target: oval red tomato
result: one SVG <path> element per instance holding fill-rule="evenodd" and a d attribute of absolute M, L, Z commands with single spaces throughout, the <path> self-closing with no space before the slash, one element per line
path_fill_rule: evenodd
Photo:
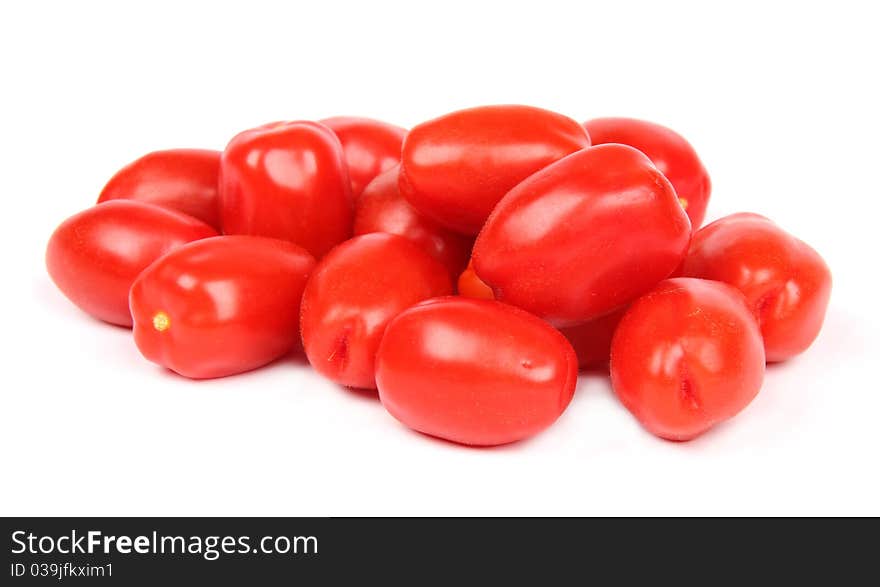
<path fill-rule="evenodd" d="M 135 341 L 143 356 L 186 377 L 198 379 L 220 377 L 251 370 L 277 359 L 296 347 L 299 339 L 299 318 L 301 297 L 307 278 L 315 263 L 314 258 L 301 247 L 282 240 L 247 236 L 225 236 L 202 240 L 180 248 L 161 258 L 142 273 L 131 288 L 130 305 L 133 318 Z"/>
<path fill-rule="evenodd" d="M 151 263 L 169 251 L 188 242 L 218 235 L 212 227 L 190 216 L 161 207 L 131 200 L 113 200 L 92 207 L 67 219 L 54 231 L 47 246 L 46 263 L 49 274 L 58 287 L 74 304 L 87 313 L 101 320 L 129 328 L 133 324 L 128 302 L 130 288 L 138 274 Z"/>
<path fill-rule="evenodd" d="M 320 261 L 309 280 L 303 296 L 301 324 L 303 344 L 308 359 L 318 372 L 341 385 L 362 388 L 375 388 L 375 355 L 388 322 L 405 309 L 422 300 L 451 293 L 451 284 L 447 270 L 436 260 L 409 240 L 397 235 L 376 233 L 356 237 L 338 246 Z"/>
<path fill-rule="evenodd" d="M 301 121 L 274 123 L 243 132 L 233 138 L 222 155 L 220 173 L 220 196 L 223 233 L 266 236 L 290 241 L 303 247 L 319 258 L 333 247 L 351 236 L 353 211 L 350 181 L 339 141 L 330 129 L 318 123 Z"/>
<path fill-rule="evenodd" d="M 536 434 L 554 422 L 570 403 L 577 382 L 577 360 L 571 347 L 561 334 L 543 321 L 521 310 L 493 301 L 448 296 L 421 303 L 401 313 L 388 326 L 379 348 L 376 361 L 376 379 L 382 403 L 395 418 L 417 431 L 467 445 L 496 445 L 517 441 Z"/>
<path fill-rule="evenodd" d="M 401 235 L 411 240 L 446 266 L 452 276 L 460 272 L 468 257 L 472 243 L 468 238 L 443 228 L 414 209 L 400 194 L 398 187 L 398 165 L 377 176 L 366 188 L 356 203 L 354 226 L 354 234 L 358 235 L 379 232 Z"/>
<path fill-rule="evenodd" d="M 590 135 L 593 144 L 617 143 L 631 146 L 639 150 L 649 157 L 655 165 L 672 184 L 690 219 L 693 230 L 697 230 L 703 222 L 711 191 L 711 183 L 708 173 L 690 143 L 679 134 L 668 128 L 651 122 L 628 118 L 601 118 L 588 121 L 584 124 Z"/>
<path fill-rule="evenodd" d="M 193 216 L 219 230 L 220 226 L 218 189 L 218 177 L 221 152 L 212 150 L 190 149 L 172 149 L 149 153 L 120 169 L 106 184 L 98 199 L 98 203 L 118 199 L 129 199 L 157 205 Z"/>
<path fill-rule="evenodd" d="M 476 241 L 473 253 L 475 273 L 494 290 L 497 299 L 525 309 L 560 326 L 569 326 L 595 319 L 620 307 L 648 290 L 675 270 L 686 252 L 691 232 L 688 218 L 679 204 L 671 184 L 641 152 L 625 145 L 601 145 L 574 153 L 534 174 L 511 190 L 496 207 Z"/>
<path fill-rule="evenodd" d="M 356 200 L 372 179 L 399 163 L 403 139 L 407 133 L 406 129 L 387 123 L 369 118 L 340 116 L 319 121 L 332 130 L 340 140 L 349 171 L 353 195 Z"/>
<path fill-rule="evenodd" d="M 588 146 L 590 141 L 583 127 L 571 119 L 556 113 L 527 106 L 501 105 L 480 107 L 454 112 L 414 127 L 404 140 L 401 159 L 400 185 L 401 193 L 418 211 L 450 229 L 470 235 L 477 234 L 491 211 L 505 193 L 531 174 L 568 154 Z"/>
<path fill-rule="evenodd" d="M 695 233 L 691 247 L 682 267 L 682 275 L 726 282 L 743 292 L 760 325 L 768 361 L 783 361 L 806 350 L 817 337 L 823 323 L 830 296 L 832 282 L 829 268 L 819 254 L 807 244 L 784 231 L 770 220 L 757 214 L 739 213 L 719 219 Z"/>
<path fill-rule="evenodd" d="M 674 278 L 663 282 L 632 305 L 622 318 L 612 342 L 610 370 L 614 392 L 645 428 L 657 436 L 672 440 L 689 440 L 737 414 L 748 405 L 758 392 L 763 381 L 765 358 L 759 329 L 741 293 L 727 284 L 700 279 Z"/>

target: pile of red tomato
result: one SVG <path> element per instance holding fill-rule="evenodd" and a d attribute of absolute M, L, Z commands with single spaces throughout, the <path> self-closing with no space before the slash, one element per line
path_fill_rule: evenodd
<path fill-rule="evenodd" d="M 223 377 L 260 367 L 301 348 L 318 373 L 344 386 L 375 389 L 390 414 L 414 430 L 468 445 L 497 445 L 530 437 L 555 422 L 574 394 L 579 367 L 608 364 L 614 393 L 647 430 L 665 439 L 688 440 L 742 411 L 759 391 L 767 362 L 783 361 L 807 349 L 821 328 L 832 287 L 829 269 L 813 249 L 759 214 L 737 213 L 700 228 L 711 190 L 709 176 L 689 142 L 668 128 L 635 119 L 603 118 L 581 124 L 559 114 L 529 106 L 486 106 L 454 112 L 407 130 L 370 119 L 341 117 L 315 122 L 279 122 L 245 131 L 234 137 L 224 151 L 172 150 L 150 153 L 120 170 L 103 189 L 96 205 L 64 221 L 49 239 L 47 269 L 60 290 L 82 310 L 103 321 L 132 328 L 136 345 L 146 358 L 189 378 Z"/>

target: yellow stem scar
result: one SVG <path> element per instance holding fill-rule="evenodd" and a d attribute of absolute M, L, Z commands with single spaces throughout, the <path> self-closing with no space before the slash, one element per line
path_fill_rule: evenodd
<path fill-rule="evenodd" d="M 158 332 L 162 332 L 168 329 L 171 324 L 169 316 L 165 312 L 159 311 L 153 317 L 152 322 L 153 326 Z"/>
<path fill-rule="evenodd" d="M 678 199 L 682 207 L 686 210 L 687 210 L 688 206 L 688 200 L 684 198 L 679 197 Z"/>

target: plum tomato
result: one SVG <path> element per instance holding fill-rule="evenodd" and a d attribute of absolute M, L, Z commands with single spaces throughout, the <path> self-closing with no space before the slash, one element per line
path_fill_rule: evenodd
<path fill-rule="evenodd" d="M 452 275 L 457 275 L 462 269 L 469 256 L 472 240 L 442 227 L 418 212 L 399 194 L 397 165 L 376 177 L 365 189 L 355 205 L 354 234 L 359 235 L 377 232 L 397 234 L 410 239 L 445 265 Z"/>
<path fill-rule="evenodd" d="M 498 300 L 523 308 L 559 326 L 570 326 L 592 320 L 619 308 L 650 289 L 676 269 L 686 254 L 691 234 L 689 220 L 679 203 L 671 185 L 644 154 L 629 146 L 606 144 L 576 152 L 537 172 L 511 190 L 495 208 L 477 239 L 473 251 L 473 265 L 477 275 L 492 288 Z"/>
<path fill-rule="evenodd" d="M 726 282 L 740 290 L 745 296 L 759 324 L 763 338 L 767 360 L 773 362 L 786 360 L 806 350 L 817 337 L 823 323 L 830 296 L 832 281 L 829 268 L 819 254 L 808 245 L 785 231 L 766 217 L 750 213 L 738 213 L 719 219 L 696 232 L 682 268 L 682 275 Z"/>
<path fill-rule="evenodd" d="M 299 121 L 274 123 L 242 132 L 231 140 L 221 157 L 219 182 L 222 226 L 224 233 L 263 236 L 288 240 L 303 247 L 319 259 L 333 247 L 351 236 L 353 212 L 351 185 L 339 140 L 329 128 L 316 122 Z"/>
<path fill-rule="evenodd" d="M 741 293 L 729 285 L 714 281 L 689 278 L 675 278 L 661 282 L 650 292 L 633 303 L 623 316 L 612 341 L 610 368 L 613 389 L 624 405 L 648 431 L 662 438 L 681 441 L 692 439 L 744 409 L 758 393 L 764 377 L 765 356 L 758 326 Z"/>
<path fill-rule="evenodd" d="M 132 320 L 128 304 L 129 292 L 132 284 L 141 271 L 162 255 L 188 242 L 218 235 L 215 229 L 207 224 L 191 216 L 162 207 L 137 201 L 120 199 L 96 205 L 65 220 L 50 237 L 46 252 L 46 264 L 49 274 L 62 293 L 83 311 L 103 321 L 131 328 Z"/>
<path fill-rule="evenodd" d="M 321 120 L 320 122 L 331 129 L 340 140 L 349 172 L 353 195 L 356 200 L 374 177 L 399 163 L 400 159 L 402 143 L 407 131 L 403 128 L 384 122 L 368 118 L 341 116 Z"/>
<path fill-rule="evenodd" d="M 118 199 L 129 199 L 157 205 L 188 214 L 220 230 L 218 183 L 220 152 L 213 150 L 191 149 L 171 149 L 149 153 L 120 169 L 106 184 L 98 199 L 98 203 Z"/>
<path fill-rule="evenodd" d="M 488 446 L 509 443 L 532 436 L 555 422 L 571 401 L 577 382 L 577 360 L 571 346 L 560 333 L 545 322 L 523 311 L 500 302 L 447 296 L 420 303 L 399 314 L 388 326 L 379 348 L 376 361 L 376 380 L 381 401 L 388 411 L 403 424 L 420 432 L 466 445 Z"/>
<path fill-rule="evenodd" d="M 404 140 L 401 157 L 400 188 L 403 195 L 418 211 L 450 229 L 470 235 L 477 234 L 491 211 L 505 193 L 531 174 L 566 155 L 589 146 L 589 138 L 584 128 L 572 119 L 556 113 L 534 107 L 513 105 L 482 106 L 454 112 L 418 125 L 411 130 Z"/>
<path fill-rule="evenodd" d="M 134 322 L 134 340 L 144 357 L 189 378 L 198 379 L 221 377 L 251 370 L 279 358 L 298 346 L 300 303 L 307 278 L 315 263 L 311 254 L 301 247 L 287 241 L 253 236 L 221 236 L 195 242 L 177 249 L 155 262 L 138 277 L 131 289 L 130 306 Z"/>
<path fill-rule="evenodd" d="M 700 227 L 704 219 L 711 191 L 711 182 L 707 172 L 691 144 L 679 134 L 668 128 L 655 123 L 636 119 L 608 117 L 591 120 L 584 123 L 594 145 L 610 143 L 626 144 L 635 148 L 646 154 L 674 187 L 681 203 L 689 217 L 694 231 Z"/>
<path fill-rule="evenodd" d="M 317 371 L 333 381 L 350 387 L 375 389 L 375 355 L 388 322 L 405 309 L 422 300 L 451 293 L 452 289 L 448 270 L 433 257 L 406 238 L 393 234 L 375 233 L 353 238 L 335 248 L 319 262 L 308 281 L 302 300 L 301 324 L 303 347 L 310 362 Z"/>

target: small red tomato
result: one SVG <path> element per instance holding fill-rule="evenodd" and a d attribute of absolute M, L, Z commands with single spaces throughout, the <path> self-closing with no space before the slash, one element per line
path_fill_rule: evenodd
<path fill-rule="evenodd" d="M 626 309 L 624 308 L 615 311 L 582 324 L 560 328 L 560 332 L 569 340 L 577 355 L 580 369 L 605 363 L 609 360 L 612 340 L 617 327 Z"/>
<path fill-rule="evenodd" d="M 682 267 L 682 275 L 726 282 L 743 292 L 761 328 L 767 361 L 783 361 L 806 350 L 815 339 L 820 331 L 829 301 L 832 283 L 830 270 L 818 253 L 805 243 L 784 231 L 769 219 L 753 213 L 739 213 L 719 219 L 695 233 L 691 247 Z"/>
<path fill-rule="evenodd" d="M 337 383 L 352 387 L 375 389 L 375 355 L 388 322 L 405 309 L 422 300 L 451 293 L 451 285 L 448 273 L 440 263 L 409 240 L 393 234 L 374 233 L 356 237 L 338 246 L 320 261 L 309 280 L 303 296 L 301 322 L 303 347 L 310 362 L 318 372 Z"/>
<path fill-rule="evenodd" d="M 384 122 L 367 118 L 342 116 L 325 119 L 319 122 L 331 129 L 340 140 L 349 171 L 353 195 L 356 200 L 373 178 L 399 163 L 403 139 L 407 133 L 406 129 Z"/>
<path fill-rule="evenodd" d="M 218 187 L 218 176 L 221 152 L 212 150 L 186 149 L 172 149 L 149 153 L 120 169 L 109 181 L 103 189 L 97 203 L 118 199 L 129 199 L 157 205 L 188 214 L 220 230 Z"/>
<path fill-rule="evenodd" d="M 577 381 L 577 360 L 570 345 L 561 334 L 545 322 L 519 309 L 494 301 L 448 297 L 426 301 L 401 313 L 388 325 L 377 355 L 376 379 L 382 403 L 394 417 L 415 430 L 462 444 L 490 446 L 513 442 L 536 434 L 554 422 L 570 403 Z"/>
<path fill-rule="evenodd" d="M 401 193 L 417 210 L 450 229 L 476 236 L 494 207 L 505 194 L 518 183 L 533 173 L 568 154 L 590 145 L 589 137 L 583 127 L 571 119 L 556 113 L 528 106 L 500 105 L 461 110 L 421 124 L 412 129 L 404 140 L 401 159 L 400 185 Z"/>
<path fill-rule="evenodd" d="M 366 188 L 356 203 L 354 226 L 354 235 L 382 232 L 400 235 L 410 239 L 445 265 L 452 276 L 459 273 L 467 260 L 472 243 L 470 239 L 441 227 L 433 221 L 417 212 L 400 194 L 398 187 L 398 165 L 377 176 Z"/>
<path fill-rule="evenodd" d="M 703 222 L 711 191 L 711 183 L 707 172 L 694 149 L 687 140 L 673 130 L 657 124 L 641 120 L 626 118 L 598 118 L 585 123 L 593 144 L 617 143 L 631 146 L 646 154 L 674 187 L 681 203 L 689 216 L 693 230 L 697 230 Z"/>
<path fill-rule="evenodd" d="M 251 370 L 279 358 L 297 346 L 301 297 L 308 276 L 315 263 L 314 258 L 301 247 L 282 240 L 248 236 L 224 236 L 199 241 L 180 248 L 158 260 L 140 275 L 131 288 L 130 305 L 134 323 L 134 339 L 143 356 L 186 377 L 197 379 L 221 377 Z"/>
<path fill-rule="evenodd" d="M 578 358 L 579 367 L 583 368 L 596 364 L 608 361 L 612 337 L 625 309 L 620 309 L 606 315 L 585 323 L 558 329 L 571 344 Z M 471 262 L 466 269 L 459 277 L 458 284 L 458 292 L 460 296 L 479 299 L 495 300 L 493 290 L 481 280 L 474 271 Z"/>
<path fill-rule="evenodd" d="M 534 174 L 511 190 L 494 210 L 476 241 L 473 254 L 474 269 L 479 277 L 491 287 L 499 300 L 525 309 L 560 326 L 569 326 L 595 319 L 623 305 L 647 291 L 674 271 L 685 255 L 691 234 L 688 218 L 679 204 L 673 188 L 645 155 L 631 147 L 611 144 L 594 147 L 574 153 Z"/>
<path fill-rule="evenodd" d="M 459 295 L 470 298 L 492 300 L 496 299 L 492 289 L 479 278 L 474 271 L 472 261 L 470 261 L 465 269 L 458 278 L 457 289 Z"/>
<path fill-rule="evenodd" d="M 727 284 L 700 279 L 677 278 L 664 281 L 649 293 L 634 302 L 622 318 L 612 342 L 610 367 L 613 389 L 622 402 L 647 430 L 662 438 L 682 441 L 694 438 L 717 424 L 734 416 L 747 406 L 759 391 L 763 380 L 765 360 L 759 329 L 741 293 Z"/>
<path fill-rule="evenodd" d="M 131 327 L 132 320 L 128 304 L 129 290 L 136 277 L 151 263 L 166 253 L 188 242 L 218 235 L 212 227 L 190 216 L 158 206 L 130 200 L 113 200 L 90 208 L 67 219 L 51 234 L 46 253 L 46 263 L 49 274 L 62 293 L 83 311 L 101 320 L 122 326 Z"/>
<path fill-rule="evenodd" d="M 221 218 L 224 233 L 264 236 L 288 240 L 305 248 L 318 259 L 334 246 L 350 237 L 352 228 L 353 207 L 350 182 L 339 141 L 330 129 L 318 123 L 301 121 L 275 123 L 242 132 L 232 139 L 221 157 L 220 184 Z"/>

